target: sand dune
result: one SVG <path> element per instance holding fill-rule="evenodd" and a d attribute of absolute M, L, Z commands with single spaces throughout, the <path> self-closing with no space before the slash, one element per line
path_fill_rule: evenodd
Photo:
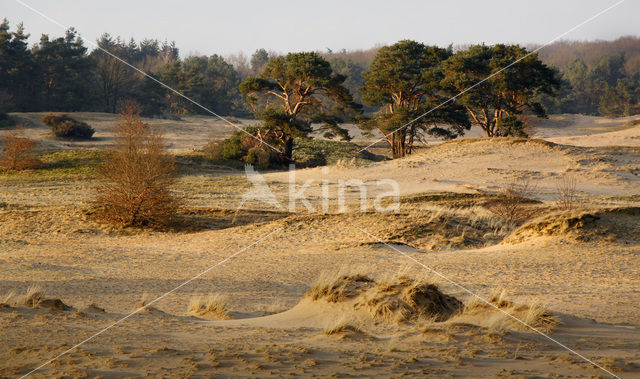
<path fill-rule="evenodd" d="M 479 304 L 452 280 L 520 318 L 531 317 L 550 336 L 620 377 L 640 377 L 640 356 L 637 348 L 640 337 L 640 223 L 640 153 L 636 127 L 624 127 L 629 120 L 608 120 L 560 114 L 539 125 L 537 139 L 466 139 L 427 146 L 408 158 L 359 166 L 345 164 L 295 171 L 297 185 L 311 179 L 317 182 L 307 190 L 316 212 L 278 210 L 253 200 L 236 213 L 236 208 L 249 183 L 240 172 L 189 169 L 180 179 L 179 190 L 190 194 L 182 216 L 189 227 L 174 231 L 122 230 L 95 222 L 90 214 L 94 180 L 12 175 L 0 177 L 0 325 L 5 349 L 0 349 L 0 376 L 20 376 L 140 307 L 141 302 L 161 295 L 272 232 L 277 232 L 144 310 L 45 367 L 34 376 L 101 377 L 216 377 L 349 376 L 576 377 L 605 377 L 609 374 L 489 306 Z M 359 211 L 359 193 L 351 188 L 346 199 L 347 213 L 335 213 L 339 180 L 361 179 L 372 196 L 388 190 L 375 184 L 378 179 L 396 179 L 401 191 L 400 211 L 387 214 Z M 173 151 L 187 151 L 201 145 L 212 132 L 220 139 L 230 131 L 208 119 L 195 117 L 183 121 L 153 121 L 169 129 Z M 536 188 L 525 208 L 530 212 L 527 221 L 509 222 L 489 209 L 507 182 L 528 178 Z M 413 285 L 398 286 L 398 278 L 437 286 L 441 293 L 465 304 L 459 311 L 429 316 L 424 298 L 416 298 Z M 194 297 L 225 296 L 228 321 L 191 311 Z M 557 209 L 557 181 L 568 173 L 577 179 L 578 201 L 574 210 Z M 98 142 L 69 143 L 69 147 L 107 147 L 113 115 L 80 115 L 98 123 Z M 270 172 L 263 175 L 278 200 L 287 200 L 289 172 Z M 333 282 L 322 273 L 343 271 L 363 274 L 375 281 Z M 26 131 L 44 146 L 63 147 L 34 122 Z M 326 179 L 332 206 L 328 215 L 320 211 L 321 181 Z M 40 284 L 45 302 L 23 301 L 30 284 Z M 442 275 L 436 274 L 399 253 L 396 249 Z M 64 310 L 55 299 L 73 308 Z M 495 295 L 506 288 L 505 297 Z"/>

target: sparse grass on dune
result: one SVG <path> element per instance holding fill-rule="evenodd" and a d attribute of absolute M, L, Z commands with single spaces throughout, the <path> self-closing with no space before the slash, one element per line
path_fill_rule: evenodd
<path fill-rule="evenodd" d="M 343 333 L 350 331 L 361 331 L 367 320 L 376 324 L 389 325 L 411 324 L 429 330 L 435 327 L 440 329 L 468 323 L 489 330 L 512 330 L 532 332 L 529 326 L 548 333 L 558 322 L 557 318 L 545 307 L 538 303 L 518 304 L 507 299 L 505 291 L 496 292 L 487 298 L 488 303 L 476 298 L 466 305 L 454 297 L 442 293 L 437 286 L 401 273 L 374 280 L 354 270 L 341 269 L 337 271 L 324 271 L 306 295 L 310 300 L 327 302 L 327 309 L 337 312 L 323 332 L 328 335 Z M 342 303 L 340 307 L 333 307 L 331 303 Z"/>
<path fill-rule="evenodd" d="M 363 331 L 362 323 L 354 318 L 348 316 L 350 315 L 343 314 L 339 318 L 334 319 L 325 326 L 323 330 L 323 333 L 328 336 L 337 335 L 343 336 L 349 333 L 362 333 Z"/>
<path fill-rule="evenodd" d="M 625 241 L 635 241 L 639 239 L 637 231 L 640 226 L 640 207 L 592 208 L 583 207 L 566 211 L 559 210 L 553 211 L 533 219 L 519 227 L 502 242 L 509 243 L 518 243 L 534 237 L 556 237 L 564 240 L 585 241 L 599 240 L 612 242 L 618 239 Z"/>
<path fill-rule="evenodd" d="M 466 207 L 462 208 L 435 204 L 422 204 L 418 205 L 414 203 L 406 214 L 389 215 L 393 220 L 387 223 L 387 227 L 377 235 L 382 239 L 388 241 L 396 241 L 408 244 L 417 248 L 428 250 L 441 250 L 449 248 L 462 248 L 479 247 L 498 242 L 514 230 L 515 225 L 510 221 L 491 213 L 485 208 L 481 206 Z"/>
<path fill-rule="evenodd" d="M 507 291 L 503 290 L 495 293 L 486 299 L 490 304 L 487 303 L 475 297 L 469 304 L 465 305 L 464 310 L 446 322 L 453 324 L 467 323 L 486 328 L 490 330 L 517 330 L 521 331 L 532 332 L 529 326 L 537 329 L 543 332 L 548 332 L 559 323 L 556 317 L 545 307 L 541 303 L 534 302 L 527 304 L 517 304 L 507 299 L 506 292 Z"/>

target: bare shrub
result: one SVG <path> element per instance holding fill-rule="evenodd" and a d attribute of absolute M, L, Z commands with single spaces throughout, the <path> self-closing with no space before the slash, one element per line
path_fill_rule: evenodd
<path fill-rule="evenodd" d="M 121 122 L 114 128 L 115 142 L 113 149 L 99 168 L 99 176 L 105 182 L 97 188 L 97 200 L 102 208 L 99 217 L 110 222 L 130 226 L 155 226 L 166 225 L 172 218 L 180 204 L 179 199 L 170 190 L 176 179 L 176 169 L 173 157 L 167 153 L 164 147 L 162 135 L 140 120 L 133 107 L 129 107 L 121 116 Z"/>
<path fill-rule="evenodd" d="M 556 194 L 557 200 L 556 202 L 559 209 L 566 210 L 571 210 L 575 209 L 578 205 L 577 188 L 577 179 L 574 175 L 570 174 L 565 174 L 556 181 Z"/>
<path fill-rule="evenodd" d="M 487 208 L 496 215 L 510 222 L 521 222 L 530 217 L 531 213 L 527 206 L 531 201 L 531 197 L 535 192 L 536 188 L 531 183 L 529 179 L 521 179 L 510 182 L 506 187 L 502 189 L 497 199 L 489 203 Z"/>
<path fill-rule="evenodd" d="M 41 166 L 42 162 L 38 159 L 32 156 L 32 151 L 36 144 L 34 140 L 23 136 L 22 130 L 18 129 L 7 133 L 1 140 L 2 150 L 0 153 L 0 167 L 12 170 L 20 170 L 37 168 Z"/>

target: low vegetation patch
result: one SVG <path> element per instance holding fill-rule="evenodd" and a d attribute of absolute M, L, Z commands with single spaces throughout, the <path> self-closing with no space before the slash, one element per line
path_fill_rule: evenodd
<path fill-rule="evenodd" d="M 50 127 L 53 133 L 57 138 L 73 140 L 83 140 L 90 139 L 93 135 L 95 131 L 93 128 L 86 123 L 76 120 L 65 114 L 57 114 L 51 113 L 42 117 L 41 121 L 46 125 Z"/>
<path fill-rule="evenodd" d="M 517 243 L 533 237 L 559 237 L 565 240 L 584 241 L 604 240 L 613 241 L 617 240 L 636 241 L 640 238 L 637 232 L 640 228 L 640 207 L 624 207 L 622 208 L 612 208 L 596 210 L 583 209 L 555 212 L 535 218 L 515 230 L 504 242 L 511 243 Z"/>
<path fill-rule="evenodd" d="M 20 171 L 4 169 L 6 171 L 0 171 L 0 175 L 5 176 L 14 176 L 39 178 L 44 177 L 63 178 L 67 177 L 72 178 L 85 178 L 96 177 L 96 169 L 103 160 L 107 152 L 101 150 L 89 149 L 56 150 L 50 149 L 34 149 L 31 153 L 33 158 L 38 160 L 39 165 L 32 169 Z"/>
<path fill-rule="evenodd" d="M 238 168 L 243 163 L 249 163 L 260 169 L 277 168 L 286 167 L 288 162 L 283 162 L 277 153 L 267 145 L 261 144 L 252 137 L 242 132 L 236 132 L 226 140 L 209 142 L 202 150 L 205 157 L 213 162 Z M 297 137 L 299 138 L 294 138 L 292 159 L 297 168 L 303 168 L 338 164 L 347 161 L 357 164 L 383 160 L 385 158 L 362 150 L 359 146 L 351 142 Z"/>
<path fill-rule="evenodd" d="M 363 333 L 363 329 L 356 320 L 351 319 L 344 315 L 341 317 L 333 320 L 323 329 L 323 333 L 328 336 L 338 336 L 342 337 L 346 336 L 350 334 L 358 334 Z"/>
<path fill-rule="evenodd" d="M 321 139 L 299 138 L 294 138 L 293 160 L 298 168 L 330 165 L 334 165 L 346 161 L 354 161 L 357 163 L 363 163 L 381 161 L 384 157 L 373 154 L 365 150 L 360 152 L 361 147 L 351 142 Z"/>

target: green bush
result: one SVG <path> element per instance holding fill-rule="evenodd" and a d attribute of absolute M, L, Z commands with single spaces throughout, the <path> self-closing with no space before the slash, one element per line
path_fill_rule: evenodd
<path fill-rule="evenodd" d="M 92 127 L 85 123 L 74 119 L 64 114 L 55 114 L 51 113 L 42 117 L 41 121 L 45 124 L 50 127 L 54 135 L 59 138 L 66 139 L 90 139 L 93 135 L 95 131 Z"/>
<path fill-rule="evenodd" d="M 247 149 L 245 149 L 242 143 L 242 137 L 238 134 L 234 133 L 232 136 L 220 142 L 216 141 L 211 141 L 204 146 L 203 151 L 205 158 L 211 161 L 216 162 L 227 160 L 241 160 L 247 153 Z"/>
<path fill-rule="evenodd" d="M 257 169 L 266 169 L 272 166 L 272 164 L 278 159 L 271 153 L 271 149 L 268 147 L 254 147 L 249 149 L 243 160 L 247 163 L 254 165 Z"/>

